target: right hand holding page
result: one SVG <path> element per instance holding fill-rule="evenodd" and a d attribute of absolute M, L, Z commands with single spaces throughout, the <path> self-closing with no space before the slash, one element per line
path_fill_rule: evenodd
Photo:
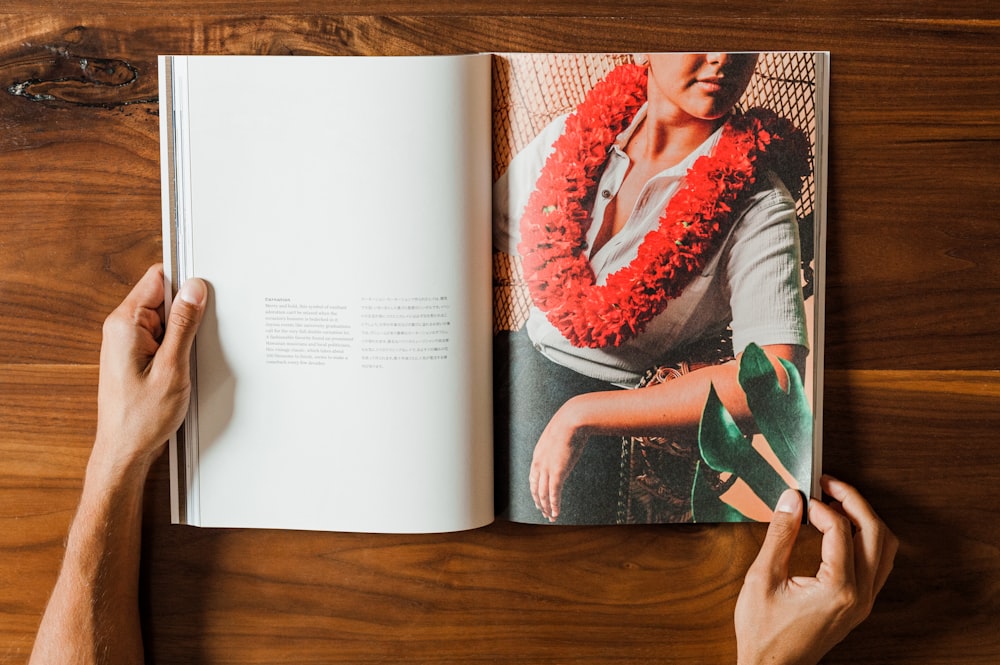
<path fill-rule="evenodd" d="M 816 500 L 809 502 L 809 520 L 822 533 L 821 562 L 815 577 L 789 577 L 788 565 L 801 522 L 802 503 L 799 493 L 787 490 L 779 501 L 759 555 L 749 569 L 736 605 L 735 620 L 739 664 L 813 665 L 869 615 L 875 598 L 889 576 L 899 542 L 854 487 L 828 476 L 821 479 L 822 490 L 834 500 L 828 505 Z"/>

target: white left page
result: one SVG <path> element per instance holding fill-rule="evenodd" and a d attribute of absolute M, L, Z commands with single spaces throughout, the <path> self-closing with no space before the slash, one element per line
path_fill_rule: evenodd
<path fill-rule="evenodd" d="M 175 519 L 202 526 L 282 528 L 378 532 L 433 532 L 474 528 L 492 521 L 490 206 L 490 57 L 484 56 L 410 58 L 262 57 L 210 56 L 161 58 L 161 97 L 173 102 L 162 113 L 165 263 L 175 286 L 196 275 L 211 284 L 209 308 L 196 342 L 196 394 L 183 451 L 173 459 L 178 480 Z"/>

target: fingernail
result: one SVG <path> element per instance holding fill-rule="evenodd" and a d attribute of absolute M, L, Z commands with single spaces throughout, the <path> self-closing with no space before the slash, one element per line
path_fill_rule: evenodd
<path fill-rule="evenodd" d="M 794 513 L 798 510 L 800 499 L 797 490 L 787 489 L 781 495 L 775 507 L 775 512 L 790 513 Z"/>
<path fill-rule="evenodd" d="M 182 300 L 196 306 L 200 306 L 204 303 L 206 296 L 206 290 L 203 282 L 198 279 L 190 279 L 185 282 L 178 293 L 178 297 Z"/>

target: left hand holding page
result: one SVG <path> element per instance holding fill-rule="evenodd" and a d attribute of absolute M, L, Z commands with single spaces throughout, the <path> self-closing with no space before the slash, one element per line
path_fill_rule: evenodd
<path fill-rule="evenodd" d="M 98 428 L 93 456 L 108 470 L 132 466 L 135 462 L 148 467 L 172 432 L 178 428 L 186 413 L 190 395 L 190 351 L 205 309 L 208 289 L 201 279 L 190 279 L 183 285 L 173 303 L 168 322 L 163 319 L 164 287 L 162 265 L 154 265 L 149 269 L 124 300 L 106 319 L 103 330 L 98 398 Z"/>
<path fill-rule="evenodd" d="M 194 278 L 184 284 L 173 304 L 168 321 L 164 321 L 164 281 L 161 265 L 151 267 L 104 323 L 100 365 L 97 436 L 87 469 L 81 500 L 68 537 L 62 568 L 42 620 L 30 661 L 31 665 L 75 663 L 136 663 L 144 661 L 138 607 L 138 588 L 143 490 L 148 470 L 169 435 L 179 426 L 187 410 L 191 390 L 189 356 L 205 307 L 208 292 L 205 282 Z"/>

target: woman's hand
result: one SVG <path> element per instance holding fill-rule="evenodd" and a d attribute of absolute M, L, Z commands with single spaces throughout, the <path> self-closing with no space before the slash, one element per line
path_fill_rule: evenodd
<path fill-rule="evenodd" d="M 788 491 L 780 498 L 760 553 L 748 572 L 736 605 L 735 620 L 739 665 L 813 665 L 869 615 L 873 602 L 889 575 L 899 542 L 854 487 L 825 475 L 821 481 L 824 492 L 835 500 L 829 505 L 813 499 L 809 504 L 809 520 L 823 535 L 821 547 L 822 560 L 815 577 L 789 577 L 788 564 L 801 522 L 802 503 L 798 492 Z"/>
<path fill-rule="evenodd" d="M 575 400 L 570 400 L 557 411 L 544 430 L 535 447 L 529 477 L 530 489 L 535 505 L 550 522 L 555 522 L 559 515 L 562 491 L 565 481 L 579 459 L 588 436 L 579 424 L 573 404 Z"/>

